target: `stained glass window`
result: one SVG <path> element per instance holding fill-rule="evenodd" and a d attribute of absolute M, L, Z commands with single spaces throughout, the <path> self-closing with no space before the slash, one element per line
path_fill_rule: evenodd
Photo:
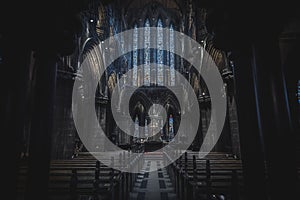
<path fill-rule="evenodd" d="M 157 84 L 159 85 L 163 85 L 164 75 L 163 70 L 164 72 L 164 60 L 163 43 L 163 25 L 161 19 L 159 19 L 158 22 L 157 40 Z"/>
<path fill-rule="evenodd" d="M 132 76 L 133 86 L 137 86 L 137 74 L 138 58 L 138 32 L 137 25 L 134 26 L 133 39 L 133 65 Z"/>
<path fill-rule="evenodd" d="M 174 40 L 174 29 L 172 24 L 170 27 L 170 85 L 173 86 L 175 85 L 175 56 L 173 52 L 172 54 L 172 50 L 174 53 L 174 47 L 175 49 L 174 43 L 175 45 Z"/>
<path fill-rule="evenodd" d="M 157 49 L 153 52 L 151 52 L 150 47 L 151 38 L 150 27 L 150 20 L 146 19 L 144 24 L 145 28 L 144 33 L 144 49 L 143 53 L 140 58 L 138 54 L 138 32 L 137 23 L 134 27 L 133 38 L 133 49 L 132 60 L 131 60 L 133 68 L 132 73 L 132 86 L 138 86 L 142 83 L 147 86 L 151 86 L 150 85 L 151 80 L 158 85 L 164 85 L 164 79 L 166 79 L 168 85 L 175 86 L 175 54 L 171 52 L 175 50 L 175 45 L 174 30 L 173 25 L 170 25 L 170 37 L 164 37 L 163 32 L 163 23 L 161 19 L 158 19 L 157 24 L 157 42 L 156 40 Z M 141 59 L 143 60 L 144 66 L 143 71 L 139 72 L 141 73 L 139 76 L 138 68 L 138 59 Z M 165 56 L 163 51 L 164 47 L 163 44 L 170 46 L 170 53 Z M 152 55 L 158 66 L 152 69 L 151 64 L 151 57 Z M 171 68 L 165 72 L 164 66 L 165 62 Z M 124 47 L 122 46 L 123 42 L 121 37 L 121 45 L 122 51 Z M 142 73 L 143 77 L 139 77 Z M 166 78 L 163 76 L 167 76 Z"/>
<path fill-rule="evenodd" d="M 137 115 L 135 119 L 135 124 L 134 137 L 138 138 L 139 136 L 139 121 Z"/>
<path fill-rule="evenodd" d="M 300 105 L 300 80 L 298 80 L 298 102 Z"/>
<path fill-rule="evenodd" d="M 169 118 L 169 141 L 171 141 L 174 137 L 174 120 L 172 114 L 171 114 Z"/>
<path fill-rule="evenodd" d="M 144 43 L 144 85 L 149 86 L 150 84 L 150 23 L 148 18 L 145 23 Z"/>

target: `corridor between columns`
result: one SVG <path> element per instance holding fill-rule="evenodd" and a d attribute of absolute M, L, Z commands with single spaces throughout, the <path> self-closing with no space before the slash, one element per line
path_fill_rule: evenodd
<path fill-rule="evenodd" d="M 173 185 L 167 172 L 166 168 L 159 169 L 162 167 L 163 158 L 162 154 L 158 155 L 154 153 L 149 153 L 145 155 L 145 159 L 141 173 L 139 173 L 138 177 L 135 182 L 132 192 L 131 191 L 129 200 L 154 200 L 152 199 L 159 200 L 177 200 L 177 196 L 174 189 Z M 158 169 L 157 171 L 151 171 L 155 169 Z"/>

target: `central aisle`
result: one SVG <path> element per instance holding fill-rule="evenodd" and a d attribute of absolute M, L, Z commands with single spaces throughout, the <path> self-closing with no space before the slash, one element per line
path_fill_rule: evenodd
<path fill-rule="evenodd" d="M 159 169 L 157 171 L 149 172 L 145 172 L 151 169 L 155 169 L 159 168 L 162 164 L 163 160 L 162 161 L 162 155 L 155 155 L 150 153 L 145 156 L 145 160 L 144 165 L 142 171 L 139 175 L 132 192 L 130 195 L 130 200 L 177 200 L 175 192 L 168 174 L 165 168 Z M 158 156 L 161 156 L 161 159 L 158 159 Z"/>

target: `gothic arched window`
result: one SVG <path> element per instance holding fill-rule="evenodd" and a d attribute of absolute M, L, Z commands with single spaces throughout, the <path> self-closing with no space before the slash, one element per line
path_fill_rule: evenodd
<path fill-rule="evenodd" d="M 160 18 L 158 21 L 157 42 L 157 84 L 159 85 L 163 85 L 164 81 L 164 62 L 163 42 L 163 26 L 162 21 Z"/>
<path fill-rule="evenodd" d="M 132 76 L 133 86 L 137 86 L 137 74 L 138 58 L 138 32 L 137 25 L 134 25 L 133 40 L 133 65 Z"/>
<path fill-rule="evenodd" d="M 144 41 L 144 85 L 149 86 L 150 84 L 150 24 L 149 19 L 146 19 L 145 24 Z"/>
<path fill-rule="evenodd" d="M 174 40 L 174 29 L 172 24 L 170 27 L 170 85 L 173 86 L 175 85 L 175 56 L 173 52 L 172 54 L 172 50 L 174 52 L 175 45 Z"/>

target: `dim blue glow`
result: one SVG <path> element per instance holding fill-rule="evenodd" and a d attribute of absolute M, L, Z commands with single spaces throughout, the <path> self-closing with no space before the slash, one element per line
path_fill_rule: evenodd
<path fill-rule="evenodd" d="M 150 23 L 148 18 L 145 23 L 144 43 L 144 48 L 145 46 L 144 53 L 144 85 L 149 86 L 150 84 Z"/>
<path fill-rule="evenodd" d="M 170 53 L 171 51 L 170 56 L 170 83 L 171 81 L 170 85 L 173 86 L 175 85 L 175 56 L 173 52 L 172 54 L 172 50 L 174 52 L 175 45 L 174 44 L 174 32 L 173 25 L 171 25 L 170 28 Z"/>
<path fill-rule="evenodd" d="M 163 43 L 163 25 L 161 19 L 159 19 L 158 22 L 157 40 L 157 84 L 159 85 L 163 85 L 164 81 L 164 66 L 163 68 L 164 60 Z"/>
<path fill-rule="evenodd" d="M 138 56 L 138 32 L 137 25 L 134 26 L 133 39 L 133 72 L 132 76 L 133 86 L 137 86 L 137 72 L 138 60 L 137 62 Z"/>
<path fill-rule="evenodd" d="M 300 80 L 298 80 L 298 102 L 300 105 Z"/>
<path fill-rule="evenodd" d="M 143 35 L 143 41 L 139 41 L 138 28 L 137 24 L 134 25 L 133 38 L 133 44 L 132 59 L 128 58 L 128 64 L 132 66 L 132 86 L 139 86 L 142 84 L 146 86 L 150 86 L 151 81 L 155 84 L 163 86 L 165 84 L 171 86 L 175 86 L 175 54 L 170 52 L 174 52 L 175 48 L 174 28 L 172 24 L 170 25 L 169 30 L 170 30 L 169 37 L 165 37 L 163 33 L 163 21 L 160 19 L 158 19 L 157 24 L 157 32 L 155 33 L 157 37 L 156 44 L 156 50 L 151 50 L 151 37 L 150 20 L 147 18 L 144 23 L 144 27 L 145 27 Z M 138 42 L 144 42 L 144 50 L 139 52 L 142 54 L 139 54 L 138 46 Z M 124 38 L 120 38 L 120 45 L 122 53 L 124 52 Z M 170 51 L 165 55 L 164 49 L 164 45 L 169 46 Z M 138 68 L 139 63 L 143 63 L 144 65 L 140 72 Z M 157 64 L 156 67 L 150 65 L 153 61 Z M 170 70 L 165 69 L 164 65 L 168 65 Z"/>

